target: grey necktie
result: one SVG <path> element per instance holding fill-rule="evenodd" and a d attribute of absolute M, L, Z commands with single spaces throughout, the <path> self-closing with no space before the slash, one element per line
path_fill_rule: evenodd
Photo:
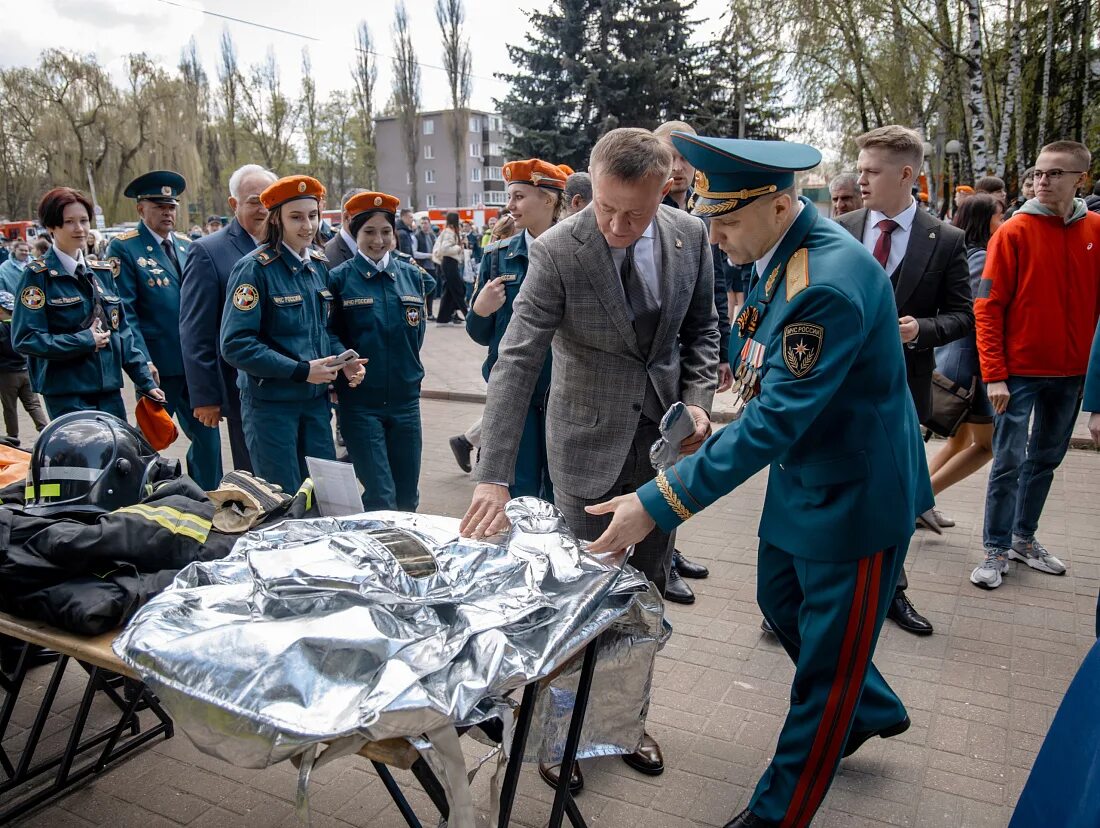
<path fill-rule="evenodd" d="M 628 247 L 620 270 L 620 274 L 626 299 L 634 317 L 633 325 L 642 355 L 648 356 L 656 333 L 660 312 L 659 306 L 654 298 L 646 288 L 644 280 L 637 268 L 634 257 L 636 243 Z"/>

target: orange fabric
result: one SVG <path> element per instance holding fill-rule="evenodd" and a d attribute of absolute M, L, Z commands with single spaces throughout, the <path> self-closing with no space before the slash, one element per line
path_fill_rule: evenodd
<path fill-rule="evenodd" d="M 384 193 L 376 192 L 363 192 L 353 196 L 343 205 L 343 209 L 349 216 L 353 217 L 358 214 L 369 211 L 382 211 L 395 214 L 400 203 L 398 198 Z"/>
<path fill-rule="evenodd" d="M 565 183 L 568 176 L 561 167 L 553 165 L 539 159 L 526 160 L 509 162 L 502 168 L 503 177 L 507 183 L 520 183 L 560 191 L 564 190 Z"/>
<path fill-rule="evenodd" d="M 958 194 L 974 194 L 975 192 L 974 188 L 968 185 L 960 185 L 955 188 L 955 192 Z"/>
<path fill-rule="evenodd" d="M 1010 376 L 1085 376 L 1100 310 L 1100 214 L 1090 213 L 1066 227 L 1062 217 L 1017 213 L 994 233 L 988 247 L 987 258 L 975 299 L 976 335 L 983 381 L 1004 381 Z"/>
<path fill-rule="evenodd" d="M 291 200 L 309 197 L 320 200 L 326 196 L 326 190 L 322 183 L 316 179 L 306 175 L 295 175 L 282 178 L 268 186 L 260 195 L 260 199 L 263 205 L 269 210 Z"/>
<path fill-rule="evenodd" d="M 20 449 L 0 444 L 0 488 L 25 479 L 29 470 L 31 454 Z"/>
<path fill-rule="evenodd" d="M 575 170 L 568 165 L 564 164 L 557 164 L 558 168 L 564 172 L 568 176 L 574 174 Z"/>
<path fill-rule="evenodd" d="M 140 429 L 154 450 L 160 451 L 166 448 L 174 442 L 178 436 L 178 431 L 174 422 L 163 406 L 148 398 L 142 396 L 138 401 L 135 411 L 135 417 Z"/>

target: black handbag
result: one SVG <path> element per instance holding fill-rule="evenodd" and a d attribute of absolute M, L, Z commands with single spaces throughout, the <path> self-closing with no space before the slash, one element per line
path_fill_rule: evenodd
<path fill-rule="evenodd" d="M 975 380 L 971 381 L 968 388 L 952 381 L 935 370 L 932 375 L 931 390 L 931 414 L 922 424 L 932 432 L 942 437 L 948 438 L 955 435 L 970 411 L 974 393 Z"/>

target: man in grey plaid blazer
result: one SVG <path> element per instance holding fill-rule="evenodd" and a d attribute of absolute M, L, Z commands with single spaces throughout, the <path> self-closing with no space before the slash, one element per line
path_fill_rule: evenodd
<path fill-rule="evenodd" d="M 588 207 L 546 232 L 529 246 L 529 267 L 489 380 L 475 493 L 461 529 L 465 536 L 486 537 L 507 527 L 503 513 L 530 398 L 549 346 L 554 354 L 547 412 L 548 462 L 557 505 L 580 538 L 594 541 L 610 523 L 607 517 L 587 514 L 586 507 L 632 491 L 655 476 L 649 460 L 649 447 L 659 436 L 658 423 L 664 411 L 677 400 L 688 405 L 697 428 L 681 449 L 693 452 L 710 433 L 709 413 L 717 381 L 719 335 L 713 292 L 713 261 L 704 224 L 694 217 L 660 203 L 669 188 L 670 153 L 663 142 L 645 129 L 617 129 L 604 136 L 593 150 L 589 164 L 595 197 Z M 635 547 L 630 561 L 663 591 L 669 571 L 672 551 L 671 537 L 657 529 Z M 638 753 L 624 757 L 632 767 L 654 775 L 664 769 L 659 750 L 648 736 Z"/>

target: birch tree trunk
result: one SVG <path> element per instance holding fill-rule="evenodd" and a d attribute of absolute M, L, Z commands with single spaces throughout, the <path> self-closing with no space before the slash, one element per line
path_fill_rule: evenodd
<path fill-rule="evenodd" d="M 1038 126 L 1038 139 L 1036 149 L 1036 156 L 1045 142 L 1045 133 L 1049 110 L 1050 87 L 1053 59 L 1053 48 L 1055 13 L 1055 0 L 1047 0 L 1048 8 L 1045 39 L 1045 56 L 1043 72 L 1042 92 L 1040 104 L 1040 112 Z"/>
<path fill-rule="evenodd" d="M 1020 32 L 1021 28 L 1022 0 L 1015 0 L 1012 11 L 1011 30 L 1009 46 L 1009 63 L 999 142 L 994 174 L 1003 179 L 1006 171 L 1010 135 L 1013 125 L 1021 72 L 1022 52 Z M 1023 159 L 1018 153 L 1016 160 L 1018 168 L 1023 164 Z M 1017 140 L 1017 148 L 1022 147 L 1022 140 Z"/>
<path fill-rule="evenodd" d="M 971 154 L 974 178 L 986 175 L 988 169 L 986 127 L 989 121 L 987 104 L 984 93 L 984 78 L 982 62 L 982 41 L 980 21 L 981 15 L 980 0 L 967 0 L 967 12 L 969 28 L 969 43 L 967 58 L 969 90 L 968 99 L 968 109 L 971 137 Z"/>

